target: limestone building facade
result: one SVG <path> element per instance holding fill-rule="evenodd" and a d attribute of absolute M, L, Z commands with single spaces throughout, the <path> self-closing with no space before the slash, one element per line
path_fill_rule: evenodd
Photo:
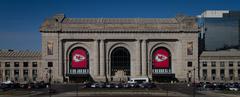
<path fill-rule="evenodd" d="M 42 51 L 26 51 L 0 50 L 0 81 L 4 82 L 10 80 L 17 82 L 26 82 L 43 81 L 48 82 L 51 77 L 53 82 L 62 82 L 107 81 L 126 81 L 130 78 L 137 78 L 141 77 L 148 78 L 152 81 L 164 82 L 167 81 L 198 82 L 240 82 L 240 50 L 204 51 L 199 50 L 199 33 L 200 31 L 197 25 L 195 17 L 185 16 L 179 16 L 172 18 L 69 18 L 64 16 L 64 14 L 58 14 L 54 16 L 46 19 L 42 24 L 40 29 L 42 40 Z"/>
<path fill-rule="evenodd" d="M 42 37 L 42 68 L 51 67 L 54 81 L 65 82 L 79 82 L 87 80 L 102 81 L 126 81 L 130 78 L 139 77 L 147 77 L 154 81 L 162 81 L 172 79 L 183 81 L 189 81 L 193 80 L 193 76 L 190 76 L 191 74 L 196 76 L 195 79 L 197 81 L 198 72 L 193 73 L 194 68 L 198 68 L 198 34 L 199 30 L 196 23 L 195 17 L 185 16 L 181 16 L 173 18 L 70 18 L 66 17 L 62 14 L 58 14 L 45 20 L 41 26 L 40 30 Z"/>
<path fill-rule="evenodd" d="M 231 49 L 232 50 L 214 51 L 205 51 L 201 54 L 200 59 L 199 67 L 200 77 L 200 81 L 203 82 L 223 82 L 221 83 L 230 82 L 240 82 L 240 52 L 239 50 Z"/>
<path fill-rule="evenodd" d="M 45 74 L 48 74 L 46 70 L 43 70 L 45 69 L 40 66 L 42 66 L 41 64 L 42 60 L 41 53 L 40 51 L 22 51 L 4 50 L 0 50 L 0 81 L 2 82 L 10 80 L 15 82 L 22 83 L 32 82 L 37 81 L 41 81 L 45 80 L 48 75 Z"/>

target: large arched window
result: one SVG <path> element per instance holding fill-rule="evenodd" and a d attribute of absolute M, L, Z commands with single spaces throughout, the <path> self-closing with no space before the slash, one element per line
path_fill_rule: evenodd
<path fill-rule="evenodd" d="M 157 48 L 153 51 L 152 56 L 152 65 L 153 73 L 170 73 L 171 71 L 171 55 L 170 51 L 166 48 L 162 47 L 158 47 L 160 48 Z"/>
<path fill-rule="evenodd" d="M 114 76 L 117 71 L 123 71 L 124 73 L 124 75 L 130 75 L 130 54 L 128 50 L 126 48 L 122 47 L 118 47 L 114 49 L 111 53 L 111 75 Z"/>
<path fill-rule="evenodd" d="M 69 54 L 69 74 L 84 74 L 88 73 L 89 63 L 89 54 L 87 50 L 81 47 L 77 47 L 73 49 L 72 49 Z"/>

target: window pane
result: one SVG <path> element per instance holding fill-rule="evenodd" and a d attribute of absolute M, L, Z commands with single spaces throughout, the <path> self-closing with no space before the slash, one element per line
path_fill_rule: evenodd
<path fill-rule="evenodd" d="M 10 62 L 5 62 L 5 67 L 10 67 Z"/>
<path fill-rule="evenodd" d="M 14 62 L 14 67 L 19 67 L 19 62 Z"/>
<path fill-rule="evenodd" d="M 188 66 L 187 64 L 188 67 L 192 67 L 192 62 L 188 62 Z"/>
<path fill-rule="evenodd" d="M 212 61 L 211 64 L 212 67 L 216 67 L 216 62 L 214 61 Z"/>
<path fill-rule="evenodd" d="M 28 62 L 23 62 L 24 67 L 28 67 Z"/>
<path fill-rule="evenodd" d="M 231 60 L 229 63 L 229 67 L 233 67 L 233 62 Z"/>
<path fill-rule="evenodd" d="M 221 61 L 220 63 L 220 67 L 225 67 L 225 62 Z"/>
<path fill-rule="evenodd" d="M 32 62 L 32 67 L 37 67 L 37 62 Z"/>
<path fill-rule="evenodd" d="M 207 62 L 204 61 L 203 63 L 203 67 L 207 67 Z"/>
<path fill-rule="evenodd" d="M 53 62 L 48 62 L 48 67 L 53 67 Z"/>
<path fill-rule="evenodd" d="M 204 68 L 202 72 L 203 74 L 203 80 L 206 80 L 207 78 L 207 70 L 205 69 Z"/>

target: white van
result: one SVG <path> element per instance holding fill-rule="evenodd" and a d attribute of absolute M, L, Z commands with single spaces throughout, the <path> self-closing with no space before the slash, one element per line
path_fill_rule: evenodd
<path fill-rule="evenodd" d="M 127 82 L 130 83 L 145 83 L 149 82 L 149 78 L 129 78 L 131 79 Z"/>

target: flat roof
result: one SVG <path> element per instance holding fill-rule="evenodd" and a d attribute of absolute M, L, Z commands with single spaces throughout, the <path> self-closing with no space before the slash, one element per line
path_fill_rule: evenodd
<path fill-rule="evenodd" d="M 12 57 L 16 58 L 27 57 L 37 57 L 41 58 L 41 51 L 27 51 L 29 50 L 21 51 L 7 50 L 1 50 L 0 53 L 0 59 L 2 57 L 6 58 L 7 57 Z"/>

